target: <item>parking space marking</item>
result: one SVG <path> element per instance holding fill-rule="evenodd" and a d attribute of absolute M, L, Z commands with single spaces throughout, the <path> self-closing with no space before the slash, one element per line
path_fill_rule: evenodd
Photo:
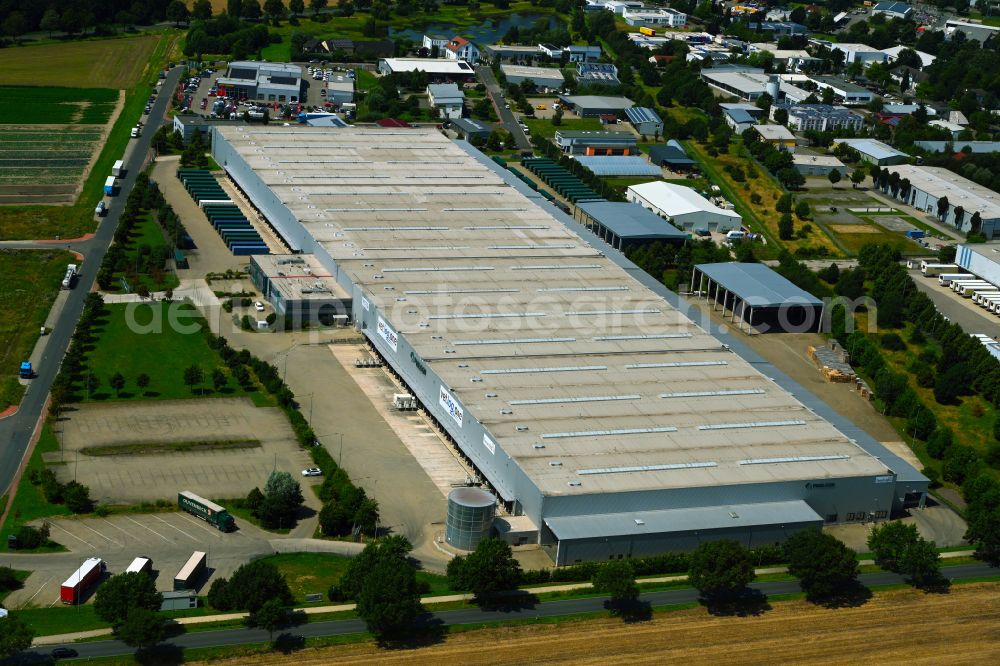
<path fill-rule="evenodd" d="M 196 519 L 186 514 L 178 514 L 178 517 L 185 522 L 193 524 L 218 538 L 222 538 L 221 534 L 218 530 L 214 530 L 210 528 L 202 521 Z"/>
<path fill-rule="evenodd" d="M 200 540 L 169 522 L 164 520 L 158 516 L 152 514 L 151 517 L 172 528 L 183 534 L 192 540 L 198 542 Z"/>
<path fill-rule="evenodd" d="M 25 608 L 29 606 L 28 605 L 55 577 L 56 576 L 52 575 L 42 584 L 38 588 L 34 594 L 21 604 L 21 608 Z"/>
<path fill-rule="evenodd" d="M 127 516 L 125 516 L 126 519 L 144 529 L 158 536 L 165 541 L 172 544 L 171 540 L 165 537 L 159 533 L 152 529 Z"/>
<path fill-rule="evenodd" d="M 133 535 L 132 535 L 120 527 L 109 521 L 105 518 L 101 519 L 110 526 L 117 530 L 121 532 L 130 539 L 134 539 Z"/>
<path fill-rule="evenodd" d="M 76 524 L 92 532 L 98 536 L 117 546 L 123 546 L 123 544 L 116 541 L 92 528 L 80 521 Z"/>
<path fill-rule="evenodd" d="M 75 539 L 84 543 L 93 549 L 97 550 L 96 546 L 85 540 L 68 531 L 54 523 L 50 523 L 50 527 L 57 529 Z"/>

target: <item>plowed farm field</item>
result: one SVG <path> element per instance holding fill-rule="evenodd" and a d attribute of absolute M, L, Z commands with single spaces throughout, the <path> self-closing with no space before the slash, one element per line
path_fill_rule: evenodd
<path fill-rule="evenodd" d="M 946 594 L 926 593 L 910 589 L 880 592 L 858 608 L 825 609 L 802 601 L 778 602 L 758 617 L 713 617 L 702 608 L 657 613 L 652 621 L 628 625 L 617 619 L 580 620 L 554 625 L 537 625 L 479 630 L 448 636 L 440 644 L 416 649 L 383 650 L 369 643 L 301 651 L 290 655 L 253 655 L 253 663 L 305 666 L 311 664 L 376 664 L 415 663 L 423 665 L 546 664 L 571 663 L 575 665 L 636 664 L 908 664 L 1000 664 L 1000 585 L 990 582 L 955 586 Z M 211 662 L 215 666 L 247 663 L 248 656 Z"/>

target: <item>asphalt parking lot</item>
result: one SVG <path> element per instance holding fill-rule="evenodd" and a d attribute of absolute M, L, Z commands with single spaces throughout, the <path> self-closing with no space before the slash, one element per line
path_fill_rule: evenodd
<path fill-rule="evenodd" d="M 8 608 L 55 605 L 59 603 L 59 586 L 87 557 L 100 557 L 108 564 L 108 574 L 122 573 L 136 556 L 151 557 L 157 576 L 157 590 L 171 591 L 173 578 L 195 550 L 207 552 L 209 574 L 200 583 L 199 589 L 204 593 L 214 576 L 229 576 L 237 567 L 256 556 L 273 552 L 268 540 L 271 535 L 245 522 L 237 521 L 238 529 L 232 533 L 223 533 L 189 514 L 177 512 L 109 516 L 105 518 L 67 519 L 49 519 L 51 538 L 72 552 L 40 555 L 12 555 L 30 559 L 23 567 L 33 571 L 22 589 L 14 591 L 4 601 Z"/>
<path fill-rule="evenodd" d="M 189 490 L 210 498 L 244 497 L 253 487 L 262 486 L 273 469 L 285 470 L 297 476 L 303 468 L 311 466 L 309 454 L 298 446 L 286 417 L 277 407 L 255 407 L 248 398 L 215 398 L 203 400 L 150 401 L 78 405 L 61 419 L 56 430 L 64 451 L 46 455 L 46 461 L 52 464 L 62 482 L 75 479 L 88 486 L 95 502 L 111 504 L 130 504 L 161 499 L 175 499 L 178 491 Z M 88 447 L 138 444 L 203 442 L 209 440 L 257 440 L 259 447 L 117 455 L 85 455 Z"/>

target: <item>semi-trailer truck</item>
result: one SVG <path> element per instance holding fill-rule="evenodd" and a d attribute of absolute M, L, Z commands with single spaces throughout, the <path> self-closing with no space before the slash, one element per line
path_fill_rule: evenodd
<path fill-rule="evenodd" d="M 62 289 L 68 289 L 72 288 L 74 280 L 77 274 L 77 264 L 68 264 L 61 285 Z"/>
<path fill-rule="evenodd" d="M 136 557 L 126 570 L 125 573 L 145 573 L 152 576 L 152 569 L 153 563 L 151 559 L 146 557 Z"/>
<path fill-rule="evenodd" d="M 186 563 L 174 578 L 173 588 L 175 592 L 195 588 L 200 579 L 203 577 L 207 567 L 207 556 L 205 552 L 199 551 L 195 551 Z"/>
<path fill-rule="evenodd" d="M 954 272 L 958 270 L 959 266 L 952 264 L 924 263 L 922 261 L 921 271 L 924 276 L 936 276 L 942 273 Z"/>
<path fill-rule="evenodd" d="M 178 504 L 180 508 L 202 519 L 224 532 L 232 532 L 235 528 L 235 521 L 224 508 L 217 504 L 201 497 L 189 491 L 181 491 L 178 495 Z"/>
<path fill-rule="evenodd" d="M 976 277 L 968 273 L 942 273 L 937 276 L 939 284 L 943 286 L 950 286 L 951 282 L 955 280 L 968 279 L 973 279 Z"/>
<path fill-rule="evenodd" d="M 63 604 L 80 604 L 84 594 L 101 576 L 106 569 L 106 564 L 98 557 L 89 558 L 61 585 L 60 598 Z"/>

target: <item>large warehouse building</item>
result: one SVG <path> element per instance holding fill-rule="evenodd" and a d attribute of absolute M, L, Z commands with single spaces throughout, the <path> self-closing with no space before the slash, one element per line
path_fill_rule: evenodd
<path fill-rule="evenodd" d="M 354 323 L 476 469 L 482 482 L 501 499 L 503 512 L 519 517 L 520 534 L 544 546 L 557 564 L 628 557 L 695 547 L 700 541 L 729 537 L 750 545 L 773 543 L 804 526 L 885 519 L 894 508 L 922 504 L 928 481 L 911 467 L 757 357 L 745 361 L 739 341 L 726 344 L 699 328 L 679 308 L 678 298 L 468 144 L 450 141 L 436 131 L 246 126 L 215 129 L 211 154 L 296 252 L 312 254 L 350 296 Z"/>
<path fill-rule="evenodd" d="M 901 181 L 909 181 L 910 187 L 908 192 L 898 191 L 897 195 L 905 198 L 905 203 L 936 217 L 946 224 L 951 225 L 966 233 L 972 230 L 975 225 L 989 240 L 1000 235 L 1000 194 L 943 167 L 936 167 L 905 165 L 887 166 L 888 173 L 897 173 Z M 938 204 L 943 201 L 948 206 L 943 215 L 939 211 Z"/>

